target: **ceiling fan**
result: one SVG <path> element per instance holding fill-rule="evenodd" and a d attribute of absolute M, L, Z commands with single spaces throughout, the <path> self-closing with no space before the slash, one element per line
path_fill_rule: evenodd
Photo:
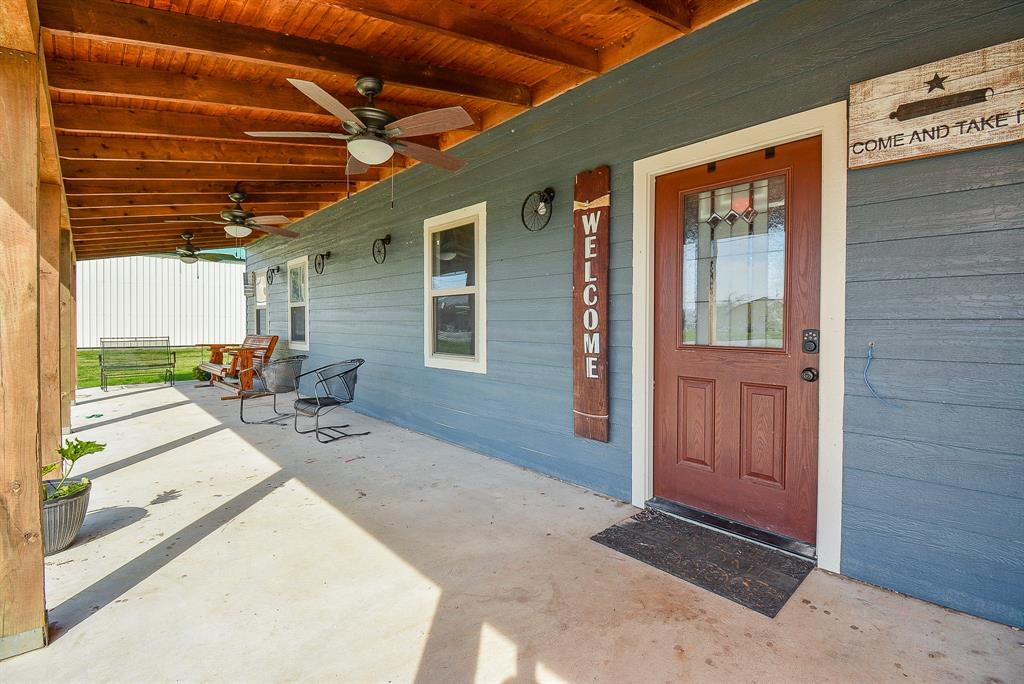
<path fill-rule="evenodd" d="M 185 244 L 176 248 L 173 253 L 161 253 L 146 255 L 161 258 L 176 258 L 187 264 L 193 264 L 200 260 L 216 262 L 228 262 L 245 263 L 245 259 L 240 257 L 234 250 L 226 251 L 201 250 L 194 245 L 192 241 L 195 236 L 191 233 L 184 233 L 180 236 L 185 240 Z"/>
<path fill-rule="evenodd" d="M 258 137 L 326 138 L 348 141 L 349 157 L 345 171 L 353 176 L 365 173 L 371 165 L 381 164 L 389 160 L 396 151 L 410 158 L 448 170 L 459 170 L 467 162 L 433 148 L 406 140 L 406 138 L 444 132 L 472 125 L 474 121 L 463 108 L 458 106 L 422 112 L 398 119 L 386 110 L 374 106 L 373 100 L 383 89 L 383 81 L 378 77 L 364 76 L 355 81 L 356 90 L 368 99 L 368 105 L 348 108 L 314 82 L 290 78 L 288 82 L 341 121 L 342 132 L 326 132 L 246 131 L 247 136 Z"/>
<path fill-rule="evenodd" d="M 228 194 L 228 198 L 235 203 L 235 207 L 219 212 L 221 220 L 209 219 L 193 216 L 189 219 L 169 219 L 164 222 L 202 222 L 223 225 L 227 234 L 232 237 L 239 238 L 247 237 L 255 230 L 285 237 L 298 237 L 298 233 L 278 226 L 289 223 L 290 219 L 282 215 L 261 216 L 257 217 L 253 211 L 244 210 L 241 206 L 241 202 L 245 201 L 247 194 L 236 187 L 234 191 Z"/>

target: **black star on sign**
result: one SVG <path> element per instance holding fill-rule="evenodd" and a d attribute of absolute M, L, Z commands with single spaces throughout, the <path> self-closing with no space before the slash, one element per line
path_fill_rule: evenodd
<path fill-rule="evenodd" d="M 937 89 L 945 90 L 943 83 L 947 80 L 948 76 L 944 77 L 940 77 L 936 72 L 933 78 L 925 82 L 928 87 L 928 93 L 929 93 Z"/>

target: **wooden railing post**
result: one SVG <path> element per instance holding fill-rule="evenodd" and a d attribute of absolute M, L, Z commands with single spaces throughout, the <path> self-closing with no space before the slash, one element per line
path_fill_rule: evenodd
<path fill-rule="evenodd" d="M 39 242 L 37 213 L 39 198 L 40 69 L 38 61 L 38 27 L 32 25 L 34 4 L 2 3 L 0 38 L 0 201 L 0 659 L 44 646 L 47 638 L 45 605 L 40 472 L 39 392 L 40 388 L 39 330 Z"/>

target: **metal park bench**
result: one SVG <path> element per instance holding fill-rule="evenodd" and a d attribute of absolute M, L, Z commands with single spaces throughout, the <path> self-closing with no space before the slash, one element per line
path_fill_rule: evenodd
<path fill-rule="evenodd" d="M 174 385 L 175 352 L 170 349 L 169 337 L 119 337 L 119 338 L 100 338 L 100 383 L 103 391 L 107 391 L 110 378 L 153 373 L 157 371 L 163 371 L 164 381 Z"/>

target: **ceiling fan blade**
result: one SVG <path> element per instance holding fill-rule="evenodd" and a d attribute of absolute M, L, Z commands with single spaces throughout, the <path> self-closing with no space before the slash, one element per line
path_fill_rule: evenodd
<path fill-rule="evenodd" d="M 164 222 L 171 223 L 181 222 L 182 223 L 194 223 L 198 222 L 207 223 L 214 223 L 213 219 L 204 219 L 196 217 L 191 218 L 183 219 L 165 219 Z"/>
<path fill-rule="evenodd" d="M 438 150 L 408 141 L 394 141 L 393 145 L 398 152 L 413 159 L 452 171 L 460 170 L 465 165 L 466 161 L 447 154 Z"/>
<path fill-rule="evenodd" d="M 456 106 L 414 114 L 388 124 L 385 129 L 389 137 L 402 138 L 440 133 L 471 125 L 475 122 L 462 107 Z"/>
<path fill-rule="evenodd" d="M 361 175 L 367 173 L 370 167 L 350 154 L 346 166 L 346 173 L 349 175 Z"/>
<path fill-rule="evenodd" d="M 259 138 L 265 137 L 270 138 L 276 137 L 285 138 L 326 138 L 340 140 L 348 140 L 351 136 L 343 133 L 329 132 L 278 131 L 245 131 L 246 135 Z"/>
<path fill-rule="evenodd" d="M 157 258 L 176 259 L 180 256 L 176 253 L 153 253 L 141 255 L 144 256 Z"/>
<path fill-rule="evenodd" d="M 254 230 L 280 236 L 293 238 L 300 236 L 297 232 L 278 227 L 276 226 L 253 223 L 249 226 Z"/>
<path fill-rule="evenodd" d="M 196 256 L 200 259 L 213 262 L 239 262 L 244 263 L 245 259 L 241 259 L 231 254 L 213 252 L 215 253 L 200 253 Z"/>
<path fill-rule="evenodd" d="M 356 125 L 361 129 L 365 128 L 361 120 L 343 104 L 317 84 L 306 80 L 287 78 L 289 82 L 301 92 L 343 122 L 349 122 Z"/>
<path fill-rule="evenodd" d="M 281 215 L 270 215 L 268 216 L 263 216 L 251 218 L 247 222 L 263 225 L 272 224 L 286 224 L 292 222 L 288 217 Z"/>

